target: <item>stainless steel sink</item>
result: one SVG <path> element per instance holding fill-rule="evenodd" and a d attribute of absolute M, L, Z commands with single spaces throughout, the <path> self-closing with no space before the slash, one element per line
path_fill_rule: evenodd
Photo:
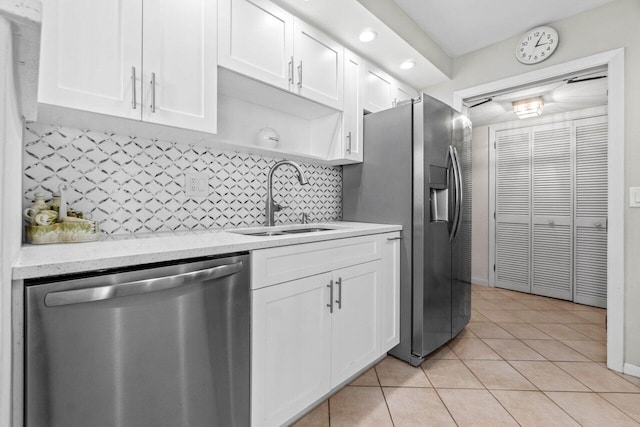
<path fill-rule="evenodd" d="M 335 230 L 336 229 L 321 227 L 313 227 L 309 228 L 300 228 L 287 230 L 283 230 L 282 233 L 289 234 L 303 233 L 316 232 L 322 231 Z"/>
<path fill-rule="evenodd" d="M 254 236 L 280 236 L 285 235 L 309 233 L 327 231 L 335 230 L 345 228 L 342 226 L 327 226 L 315 224 L 316 225 L 311 226 L 291 225 L 293 226 L 266 227 L 247 229 L 226 230 L 229 232 L 239 234 Z"/>

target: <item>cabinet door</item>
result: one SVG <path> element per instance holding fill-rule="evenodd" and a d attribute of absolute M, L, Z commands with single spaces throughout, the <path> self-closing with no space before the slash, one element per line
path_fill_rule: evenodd
<path fill-rule="evenodd" d="M 385 353 L 395 346 L 400 342 L 399 312 L 400 308 L 400 242 L 400 232 L 386 234 L 381 236 L 382 242 L 382 282 L 380 288 L 380 305 L 379 310 L 380 316 L 379 321 L 380 329 L 381 353 Z"/>
<path fill-rule="evenodd" d="M 573 249 L 572 224 L 573 213 L 572 192 L 572 127 L 570 122 L 549 125 L 535 126 L 531 129 L 532 141 L 532 242 L 531 293 L 568 300 L 572 300 L 572 253 Z"/>
<path fill-rule="evenodd" d="M 392 93 L 393 83 L 393 79 L 385 73 L 379 70 L 370 64 L 366 64 L 366 68 L 364 80 L 364 109 L 369 112 L 376 112 L 390 108 L 393 106 L 393 98 Z"/>
<path fill-rule="evenodd" d="M 575 211 L 574 231 L 575 235 L 574 290 L 574 301 L 579 303 L 606 307 L 607 287 L 607 238 L 608 194 L 608 131 L 607 116 L 574 121 L 574 126 L 576 138 Z"/>
<path fill-rule="evenodd" d="M 382 278 L 381 260 L 371 262 L 333 271 L 334 291 L 334 311 L 332 319 L 332 340 L 331 384 L 334 388 L 369 363 L 373 362 L 380 354 L 380 337 L 378 325 L 378 310 L 380 286 Z"/>
<path fill-rule="evenodd" d="M 252 342 L 252 425 L 261 426 L 279 426 L 311 404 L 330 390 L 331 334 L 331 315 L 328 309 L 330 273 L 325 273 L 272 286 L 253 291 L 252 314 L 253 329 Z"/>
<path fill-rule="evenodd" d="M 358 56 L 348 51 L 345 51 L 344 70 L 344 112 L 343 116 L 344 140 L 344 148 L 341 155 L 346 159 L 358 162 L 363 162 L 363 87 L 362 83 L 363 69 L 363 62 Z"/>
<path fill-rule="evenodd" d="M 38 102 L 134 119 L 141 119 L 140 99 L 142 40 L 142 0 L 116 0 L 112 1 L 92 0 L 48 0 L 43 3 L 43 15 Z"/>
<path fill-rule="evenodd" d="M 530 276 L 530 252 L 531 233 L 530 229 L 531 185 L 531 161 L 530 146 L 531 130 L 527 129 L 505 130 L 496 132 L 496 266 L 496 286 L 503 288 L 524 292 L 531 293 Z"/>
<path fill-rule="evenodd" d="M 178 2 L 167 0 L 144 0 L 144 40 L 143 63 L 144 68 L 143 111 L 143 120 L 150 122 L 215 133 L 217 117 L 216 111 L 217 99 L 217 2 L 213 0 L 185 0 Z"/>
<path fill-rule="evenodd" d="M 419 96 L 418 92 L 412 88 L 398 81 L 395 81 L 393 86 L 394 96 L 393 104 L 394 106 L 403 101 L 406 101 Z"/>
<path fill-rule="evenodd" d="M 288 89 L 292 88 L 293 58 L 293 16 L 266 0 L 219 0 L 219 65 L 255 79 L 283 89 Z"/>
<path fill-rule="evenodd" d="M 294 19 L 294 55 L 295 61 L 294 66 L 295 84 L 294 91 L 303 96 L 339 110 L 343 110 L 343 65 L 344 48 L 339 44 L 318 30 L 297 19 Z"/>

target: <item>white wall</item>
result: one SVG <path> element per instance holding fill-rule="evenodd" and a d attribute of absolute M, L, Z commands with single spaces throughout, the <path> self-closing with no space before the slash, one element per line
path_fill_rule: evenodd
<path fill-rule="evenodd" d="M 16 184 L 22 172 L 22 122 L 19 110 L 14 75 L 14 56 L 12 50 L 12 24 L 0 14 L 0 425 L 9 426 L 11 411 L 11 367 L 12 321 L 11 310 L 12 304 L 11 291 L 12 287 L 11 268 L 19 253 L 21 242 L 21 191 Z"/>
<path fill-rule="evenodd" d="M 625 187 L 640 186 L 640 145 L 638 141 L 640 134 L 640 107 L 636 101 L 640 90 L 640 33 L 638 27 L 640 20 L 640 0 L 619 0 L 603 6 L 551 24 L 559 32 L 560 42 L 556 54 L 541 64 L 530 66 L 522 65 L 515 59 L 514 52 L 518 36 L 460 57 L 453 60 L 453 77 L 451 81 L 424 89 L 428 94 L 452 105 L 454 92 L 516 75 L 619 48 L 625 47 L 625 92 L 630 95 L 625 100 Z M 640 303 L 640 209 L 625 207 L 625 341 L 625 362 L 640 366 L 640 312 L 637 308 Z"/>
<path fill-rule="evenodd" d="M 489 245 L 488 239 L 489 201 L 488 187 L 489 171 L 489 126 L 481 126 L 473 129 L 472 140 L 472 282 L 481 285 L 487 285 L 489 277 L 488 257 Z"/>

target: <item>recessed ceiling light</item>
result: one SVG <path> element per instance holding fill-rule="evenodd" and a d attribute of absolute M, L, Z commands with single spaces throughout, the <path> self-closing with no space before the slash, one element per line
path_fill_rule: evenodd
<path fill-rule="evenodd" d="M 374 31 L 370 29 L 366 29 L 361 32 L 359 36 L 359 40 L 363 42 L 368 42 L 372 41 L 377 37 L 377 33 Z"/>
<path fill-rule="evenodd" d="M 407 70 L 413 68 L 416 64 L 415 60 L 406 60 L 400 64 L 400 68 L 404 70 Z"/>

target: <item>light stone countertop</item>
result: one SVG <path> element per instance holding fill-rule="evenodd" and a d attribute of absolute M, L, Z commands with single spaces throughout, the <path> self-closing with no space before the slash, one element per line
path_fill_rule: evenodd
<path fill-rule="evenodd" d="M 309 223 L 309 227 L 319 226 L 336 227 L 334 230 L 277 236 L 253 236 L 238 234 L 219 229 L 191 231 L 153 233 L 134 235 L 103 236 L 99 241 L 79 243 L 36 245 L 23 245 L 19 258 L 13 268 L 13 280 L 52 276 L 153 263 L 267 248 L 398 231 L 403 228 L 399 225 L 395 225 L 349 222 Z M 239 230 L 261 229 L 262 227 L 236 229 Z"/>

